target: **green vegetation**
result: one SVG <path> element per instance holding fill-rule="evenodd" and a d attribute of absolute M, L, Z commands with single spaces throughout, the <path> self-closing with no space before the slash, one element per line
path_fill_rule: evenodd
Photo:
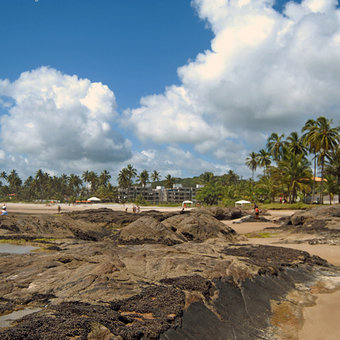
<path fill-rule="evenodd" d="M 10 244 L 19 245 L 25 245 L 30 242 L 24 239 L 0 239 L 0 243 Z"/>
<path fill-rule="evenodd" d="M 155 170 L 151 174 L 145 169 L 138 174 L 133 165 L 129 164 L 119 172 L 117 180 L 120 188 L 128 189 L 134 186 L 144 186 L 152 184 L 152 189 L 159 185 L 169 189 L 176 183 L 186 187 L 203 186 L 197 191 L 196 200 L 206 205 L 213 205 L 234 206 L 236 201 L 242 199 L 263 204 L 262 207 L 268 209 L 305 209 L 309 206 L 301 202 L 311 203 L 315 201 L 317 191 L 321 204 L 325 193 L 332 199 L 338 193 L 340 202 L 340 141 L 339 137 L 340 127 L 332 127 L 332 121 L 324 117 L 320 117 L 315 120 L 309 119 L 301 129 L 301 137 L 295 130 L 286 137 L 282 134 L 272 133 L 267 140 L 266 146 L 257 153 L 252 151 L 244 161 L 252 173 L 252 178 L 244 179 L 231 170 L 220 176 L 216 176 L 211 172 L 207 171 L 198 176 L 190 178 L 178 178 L 168 174 L 161 179 L 161 174 Z M 23 182 L 15 169 L 8 174 L 4 171 L 0 173 L 0 201 L 40 201 L 45 202 L 49 200 L 73 202 L 85 200 L 89 197 L 95 195 L 105 202 L 118 202 L 118 187 L 113 186 L 110 182 L 111 176 L 108 170 L 104 170 L 99 174 L 93 171 L 84 171 L 82 175 L 71 174 L 67 175 L 53 176 L 39 169 L 34 176 L 30 176 Z M 141 196 L 136 199 L 136 203 L 140 205 L 148 204 Z M 262 173 L 255 178 L 256 169 L 262 169 Z M 285 204 L 276 204 L 280 197 Z M 178 204 L 164 204 L 164 206 L 178 206 Z M 317 174 L 320 174 L 317 182 Z"/>
<path fill-rule="evenodd" d="M 283 133 L 280 137 L 277 133 L 272 133 L 267 141 L 266 149 L 259 150 L 259 153 L 252 152 L 246 159 L 246 165 L 252 170 L 253 174 L 257 167 L 264 168 L 263 174 L 259 176 L 259 181 L 253 185 L 253 197 L 255 201 L 261 200 L 265 203 L 273 202 L 276 197 L 280 197 L 285 201 L 293 204 L 299 201 L 308 201 L 315 202 L 316 190 L 319 190 L 320 203 L 323 203 L 323 197 L 326 192 L 332 198 L 335 194 L 339 194 L 339 204 L 340 202 L 340 154 L 339 147 L 340 139 L 339 137 L 340 127 L 332 127 L 332 121 L 322 116 L 314 120 L 308 120 L 301 130 L 304 135 L 301 136 L 295 131 L 290 134 L 285 141 Z M 319 169 L 320 175 L 319 182 L 316 182 L 318 171 Z M 313 172 L 311 168 L 310 157 L 313 161 Z"/>
<path fill-rule="evenodd" d="M 57 239 L 53 238 L 37 238 L 32 241 L 34 242 L 40 242 L 44 243 L 57 241 Z"/>
<path fill-rule="evenodd" d="M 259 207 L 262 209 L 271 210 L 301 210 L 310 209 L 311 207 L 310 205 L 302 202 L 293 203 L 291 204 L 288 203 L 284 204 L 278 203 L 272 202 L 274 203 L 260 204 L 259 203 Z"/>
<path fill-rule="evenodd" d="M 252 233 L 248 233 L 244 235 L 248 238 L 268 238 L 277 236 L 277 233 L 263 232 L 254 232 Z"/>

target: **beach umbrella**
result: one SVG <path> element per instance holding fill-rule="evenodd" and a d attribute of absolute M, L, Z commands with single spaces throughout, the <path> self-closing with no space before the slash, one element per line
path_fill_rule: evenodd
<path fill-rule="evenodd" d="M 98 198 L 96 197 L 92 197 L 90 198 L 86 201 L 94 202 L 98 202 L 102 201 Z"/>
<path fill-rule="evenodd" d="M 240 200 L 236 202 L 235 201 L 235 206 L 241 205 L 241 206 L 245 204 L 251 204 L 251 202 L 249 201 L 244 200 Z"/>

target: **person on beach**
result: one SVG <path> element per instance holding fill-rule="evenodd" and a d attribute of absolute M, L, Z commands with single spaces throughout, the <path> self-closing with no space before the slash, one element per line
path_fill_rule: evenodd
<path fill-rule="evenodd" d="M 255 218 L 258 219 L 259 219 L 259 209 L 256 203 L 254 203 Z"/>
<path fill-rule="evenodd" d="M 255 218 L 258 219 L 259 219 L 259 209 L 257 206 L 255 209 Z"/>
<path fill-rule="evenodd" d="M 3 205 L 2 209 L 1 216 L 5 215 L 9 215 L 8 214 L 7 210 L 6 205 Z"/>
<path fill-rule="evenodd" d="M 59 204 L 58 206 L 58 214 L 60 214 L 61 210 L 61 206 Z"/>

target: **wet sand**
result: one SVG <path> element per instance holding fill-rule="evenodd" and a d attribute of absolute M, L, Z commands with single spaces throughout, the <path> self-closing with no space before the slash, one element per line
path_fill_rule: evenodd
<path fill-rule="evenodd" d="M 340 290 L 339 290 L 331 294 L 314 294 L 317 298 L 315 306 L 305 308 L 303 313 L 305 322 L 303 327 L 299 333 L 299 340 L 336 340 L 340 339 L 340 327 L 339 323 L 340 317 Z"/>

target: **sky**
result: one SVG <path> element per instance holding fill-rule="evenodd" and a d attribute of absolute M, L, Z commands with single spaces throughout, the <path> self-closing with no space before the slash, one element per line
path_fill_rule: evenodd
<path fill-rule="evenodd" d="M 248 179 L 252 174 L 245 164 L 247 155 L 264 147 L 268 136 L 273 132 L 289 134 L 293 131 L 300 131 L 306 120 L 323 115 L 340 125 L 340 14 L 338 0 L 273 1 L 269 0 L 0 0 L 0 170 L 8 172 L 15 168 L 23 179 L 41 169 L 55 175 L 108 170 L 115 181 L 120 170 L 130 163 L 138 170 L 159 171 L 162 179 L 168 174 L 180 177 L 193 177 L 208 170 L 219 176 L 231 170 Z"/>

